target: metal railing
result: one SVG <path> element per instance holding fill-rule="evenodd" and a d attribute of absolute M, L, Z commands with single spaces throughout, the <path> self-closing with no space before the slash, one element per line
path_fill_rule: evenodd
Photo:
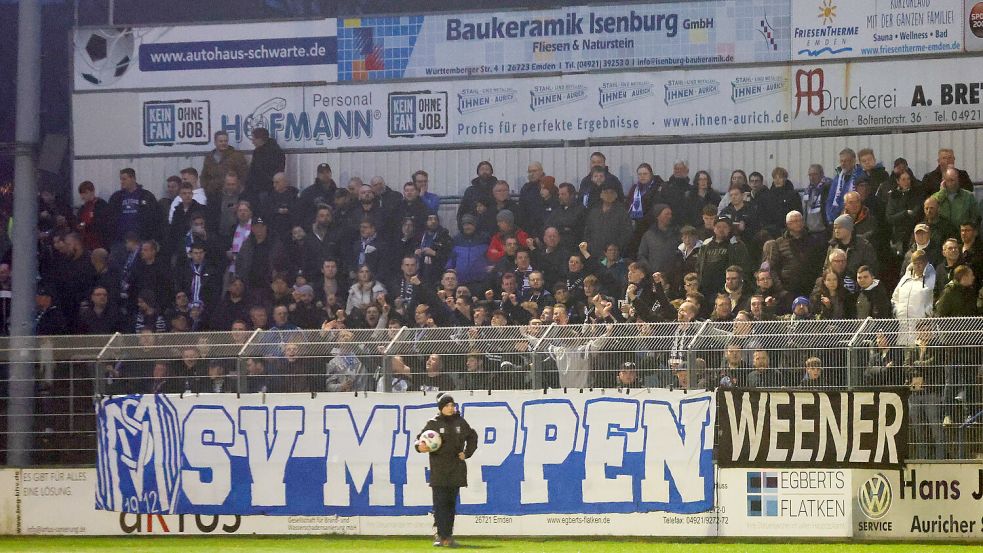
<path fill-rule="evenodd" d="M 713 389 L 718 387 L 844 389 L 902 386 L 911 389 L 911 457 L 926 460 L 983 459 L 983 317 L 915 320 L 806 320 L 455 327 L 306 330 L 263 330 L 231 332 L 39 337 L 16 343 L 0 340 L 8 365 L 0 365 L 5 377 L 0 383 L 0 461 L 5 461 L 11 436 L 29 434 L 31 461 L 36 464 L 86 464 L 94 461 L 95 437 L 94 399 L 106 395 L 141 393 L 375 392 L 600 388 L 609 389 L 646 387 Z M 34 415 L 28 424 L 9 419 L 9 389 L 20 382 L 5 376 L 14 363 L 33 367 L 29 384 Z"/>

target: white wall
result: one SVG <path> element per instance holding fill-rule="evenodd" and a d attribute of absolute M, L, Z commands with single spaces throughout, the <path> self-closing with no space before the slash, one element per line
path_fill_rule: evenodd
<path fill-rule="evenodd" d="M 700 169 L 710 170 L 716 189 L 723 190 L 731 171 L 736 168 L 761 171 L 768 178 L 772 169 L 778 164 L 789 170 L 793 183 L 803 185 L 809 164 L 821 162 L 830 174 L 837 163 L 837 153 L 846 146 L 856 150 L 870 146 L 889 170 L 895 158 L 905 157 L 918 177 L 935 168 L 938 148 L 948 146 L 955 150 L 958 166 L 967 170 L 974 180 L 983 179 L 983 161 L 978 154 L 983 148 L 983 129 L 899 134 L 725 142 L 577 147 L 468 149 L 456 150 L 411 150 L 364 152 L 288 154 L 287 172 L 300 189 L 312 182 L 317 164 L 326 161 L 332 165 L 336 182 L 343 186 L 352 175 L 367 180 L 375 175 L 382 175 L 395 190 L 420 167 L 430 172 L 430 190 L 441 195 L 460 195 L 474 176 L 478 161 L 490 160 L 499 177 L 509 181 L 516 192 L 525 181 L 529 161 L 541 161 L 547 173 L 556 177 L 558 183 L 566 181 L 577 183 L 588 171 L 588 157 L 591 151 L 600 150 L 606 154 L 611 168 L 627 187 L 633 180 L 635 167 L 642 162 L 650 162 L 658 174 L 669 176 L 674 159 L 689 160 L 691 174 Z M 128 166 L 136 169 L 139 181 L 156 194 L 160 192 L 167 177 L 187 166 L 201 167 L 202 156 L 177 156 L 75 160 L 74 181 L 92 180 L 101 196 L 106 197 L 118 188 L 118 170 Z"/>

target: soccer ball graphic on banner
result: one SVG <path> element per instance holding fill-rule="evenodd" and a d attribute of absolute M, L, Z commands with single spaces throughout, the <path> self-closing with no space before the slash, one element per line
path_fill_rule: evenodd
<path fill-rule="evenodd" d="M 80 31 L 76 34 L 75 45 L 75 59 L 76 69 L 85 80 L 93 84 L 103 86 L 114 83 L 124 75 L 133 60 L 135 42 L 132 30 L 127 27 L 117 29 L 97 29 Z"/>
<path fill-rule="evenodd" d="M 429 451 L 437 451 L 440 447 L 442 443 L 442 439 L 439 433 L 433 430 L 427 430 L 421 434 L 420 439 L 419 437 L 420 442 L 426 445 Z"/>

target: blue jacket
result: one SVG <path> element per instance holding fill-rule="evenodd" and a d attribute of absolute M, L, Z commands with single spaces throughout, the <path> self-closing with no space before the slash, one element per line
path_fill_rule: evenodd
<path fill-rule="evenodd" d="M 487 261 L 485 256 L 488 248 L 489 239 L 476 233 L 470 236 L 466 236 L 462 233 L 454 238 L 452 251 L 446 268 L 456 270 L 458 282 L 464 284 L 479 282 L 487 278 Z"/>

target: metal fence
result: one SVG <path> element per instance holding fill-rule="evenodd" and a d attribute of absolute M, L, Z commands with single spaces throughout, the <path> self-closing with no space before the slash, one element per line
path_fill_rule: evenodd
<path fill-rule="evenodd" d="M 718 387 L 851 389 L 904 386 L 910 389 L 911 457 L 924 460 L 983 459 L 983 318 L 926 319 L 918 321 L 876 320 L 799 320 L 749 321 L 742 318 L 732 322 L 655 323 L 355 329 L 312 330 L 267 330 L 209 333 L 42 337 L 0 342 L 8 360 L 1 385 L 0 462 L 12 451 L 26 451 L 32 464 L 93 464 L 96 433 L 93 400 L 104 395 L 147 393 L 385 392 L 567 388 L 646 388 L 713 389 Z M 29 400 L 11 403 L 13 397 L 25 397 Z"/>

